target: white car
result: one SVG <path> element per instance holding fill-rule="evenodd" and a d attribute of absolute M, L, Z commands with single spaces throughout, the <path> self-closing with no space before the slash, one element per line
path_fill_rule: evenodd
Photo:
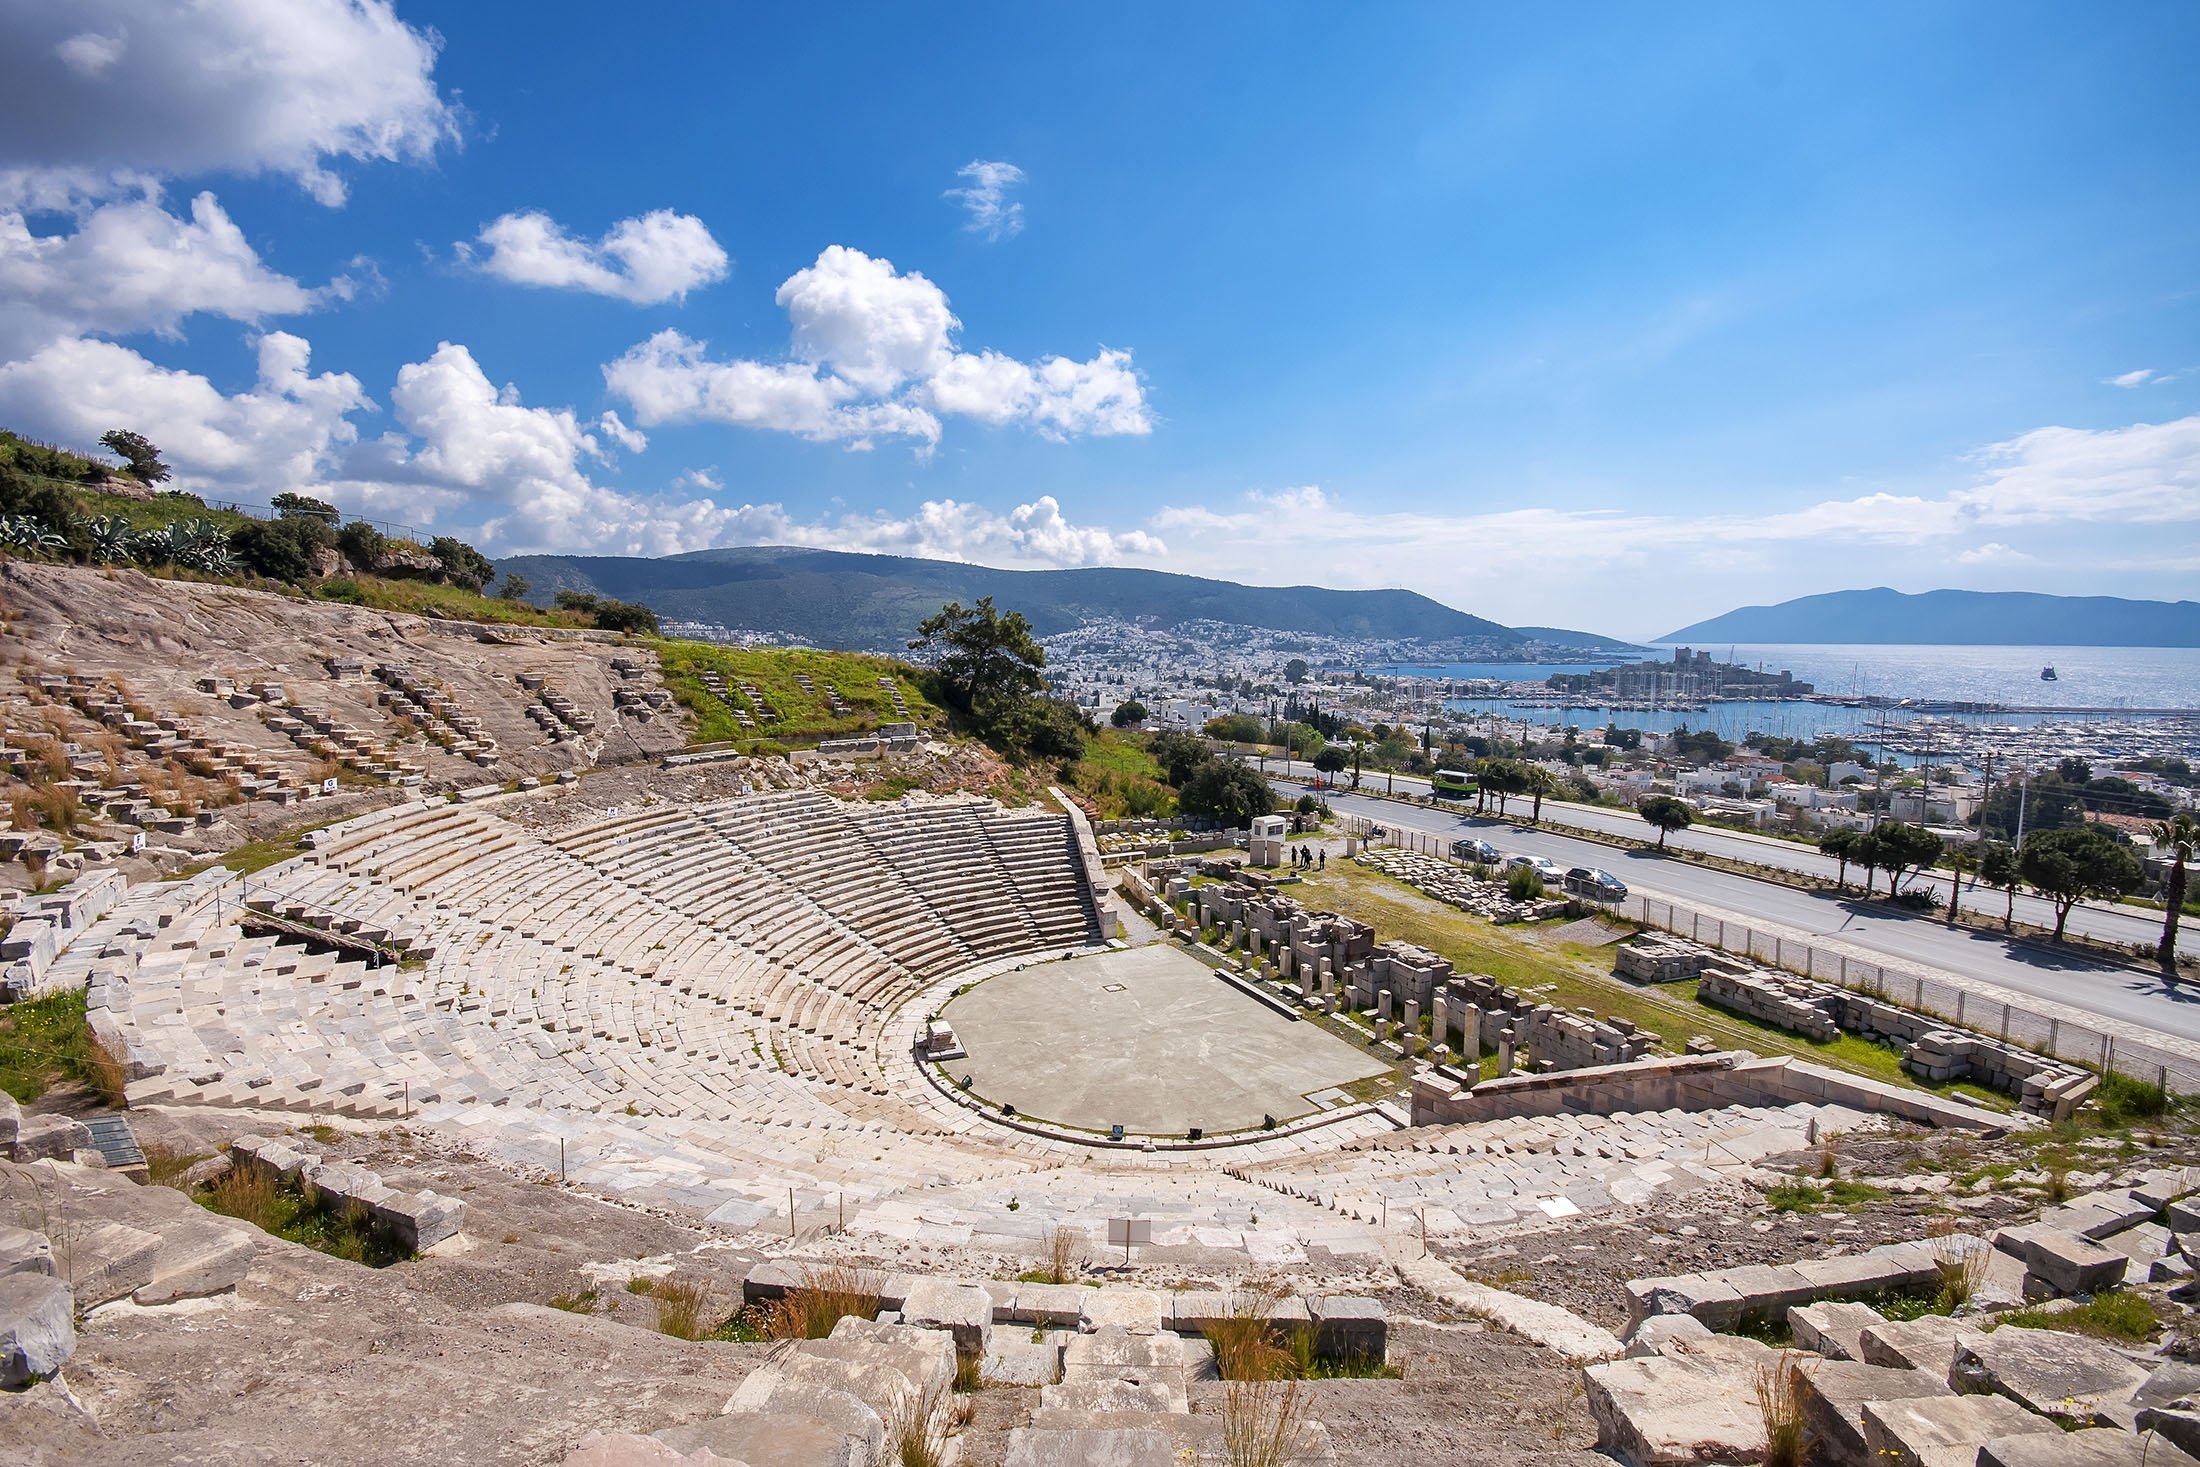
<path fill-rule="evenodd" d="M 1550 858 L 1516 853 L 1506 859 L 1504 869 L 1508 871 L 1520 867 L 1532 868 L 1546 884 L 1556 885 L 1564 878 L 1564 869 Z"/>

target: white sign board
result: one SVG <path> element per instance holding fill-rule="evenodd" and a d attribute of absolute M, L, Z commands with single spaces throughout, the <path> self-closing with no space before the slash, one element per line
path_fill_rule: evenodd
<path fill-rule="evenodd" d="M 1150 1218 L 1110 1218 L 1108 1239 L 1110 1246 L 1126 1247 L 1150 1245 L 1152 1238 L 1152 1222 Z"/>
<path fill-rule="evenodd" d="M 321 781 L 321 793 L 325 795 L 335 795 L 338 790 L 338 780 L 334 778 L 326 778 Z"/>
<path fill-rule="evenodd" d="M 146 836 L 141 832 L 133 834 L 130 838 L 130 850 L 134 853 L 142 852 L 146 847 Z"/>

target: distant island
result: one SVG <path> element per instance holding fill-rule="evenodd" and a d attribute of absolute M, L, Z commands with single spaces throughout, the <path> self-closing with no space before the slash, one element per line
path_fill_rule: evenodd
<path fill-rule="evenodd" d="M 2037 593 L 1942 590 L 1911 594 L 1882 587 L 1811 595 L 1768 606 L 1747 606 L 1670 632 L 1657 641 L 1708 644 L 1867 644 L 2200 647 L 2200 603 L 2061 596 Z"/>
<path fill-rule="evenodd" d="M 1161 630 L 1192 623 L 1219 623 L 1347 641 L 1417 644 L 1425 650 L 1524 660 L 1531 655 L 1588 658 L 1642 650 L 1616 639 L 1546 628 L 1523 632 L 1459 611 L 1413 591 L 1254 586 L 1147 569 L 1111 568 L 1012 571 L 953 561 L 772 546 L 716 548 L 661 558 L 553 555 L 505 557 L 497 563 L 501 572 L 526 578 L 532 599 L 545 604 L 559 591 L 586 592 L 646 604 L 667 620 L 773 635 L 822 647 L 898 651 L 916 623 L 950 599 L 969 603 L 984 595 L 1025 615 L 1041 638 L 1112 620 Z"/>

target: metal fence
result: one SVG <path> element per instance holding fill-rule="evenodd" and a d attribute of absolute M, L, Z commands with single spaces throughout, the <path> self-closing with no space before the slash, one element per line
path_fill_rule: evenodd
<path fill-rule="evenodd" d="M 1615 914 L 1774 968 L 1854 990 L 2042 1054 L 2108 1073 L 2121 1073 L 2179 1093 L 2200 1093 L 2200 1059 L 1981 996 L 1961 984 L 1872 962 L 1666 901 L 1632 895 L 1611 907 Z M 1379 843 L 1450 861 L 1450 837 L 1386 825 Z M 1350 833 L 1364 837 L 1380 822 L 1348 815 L 1343 822 Z"/>
<path fill-rule="evenodd" d="M 1619 906 L 1620 915 L 1768 966 L 1866 994 L 2039 1053 L 2108 1073 L 2122 1073 L 2179 1093 L 2200 1092 L 2200 1060 L 1978 994 L 1962 984 L 1886 966 L 1660 900 L 1633 895 Z"/>

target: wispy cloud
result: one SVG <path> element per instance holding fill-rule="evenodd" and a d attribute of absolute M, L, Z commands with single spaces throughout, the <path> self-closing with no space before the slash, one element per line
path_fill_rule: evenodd
<path fill-rule="evenodd" d="M 2149 368 L 2140 368 L 2104 379 L 2104 384 L 2126 389 L 2133 388 L 2158 380 L 2159 374 Z"/>
<path fill-rule="evenodd" d="M 1023 182 L 1025 175 L 1019 167 L 1005 161 L 976 160 L 960 169 L 957 176 L 967 181 L 966 185 L 945 191 L 943 197 L 956 201 L 965 209 L 965 230 L 996 242 L 1021 233 L 1024 224 L 1023 205 L 1008 198 L 1009 192 Z"/>

